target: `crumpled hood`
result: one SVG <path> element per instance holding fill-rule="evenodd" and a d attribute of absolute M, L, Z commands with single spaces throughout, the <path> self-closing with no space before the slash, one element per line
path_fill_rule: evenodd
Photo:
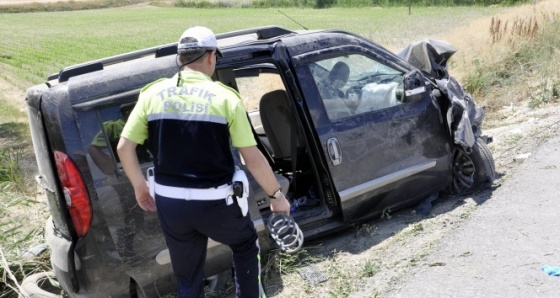
<path fill-rule="evenodd" d="M 401 58 L 407 61 L 412 65 L 419 69 L 432 78 L 437 79 L 446 78 L 448 75 L 446 67 L 446 64 L 450 57 L 457 51 L 451 44 L 446 41 L 440 40 L 426 39 L 421 41 L 415 42 L 409 45 L 396 54 Z"/>
<path fill-rule="evenodd" d="M 481 134 L 481 128 L 485 113 L 481 107 L 477 106 L 472 95 L 464 91 L 463 86 L 454 78 L 449 75 L 446 66 L 447 60 L 457 51 L 451 44 L 446 41 L 440 40 L 426 39 L 411 44 L 397 53 L 397 55 L 419 69 L 428 77 L 435 80 L 439 89 L 446 95 L 451 104 L 446 114 L 448 123 L 453 134 L 455 144 L 462 146 L 465 151 L 469 153 L 476 140 Z"/>

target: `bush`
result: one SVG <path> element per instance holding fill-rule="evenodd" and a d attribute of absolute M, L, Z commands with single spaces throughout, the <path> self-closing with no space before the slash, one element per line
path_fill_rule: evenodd
<path fill-rule="evenodd" d="M 465 89 L 476 97 L 493 98 L 487 102 L 487 111 L 491 112 L 499 110 L 503 105 L 508 105 L 516 101 L 523 101 L 529 99 L 528 105 L 532 108 L 536 108 L 551 102 L 558 102 L 560 93 L 560 77 L 557 70 L 560 66 L 560 56 L 557 51 L 560 46 L 560 37 L 557 33 L 560 29 L 560 16 L 555 14 L 542 17 L 539 21 L 531 16 L 522 18 L 518 17 L 509 25 L 498 18 L 493 18 L 490 26 L 491 40 L 493 46 L 501 46 L 507 48 L 502 57 L 494 57 L 495 61 L 481 61 L 477 59 L 473 61 L 474 68 L 463 80 Z M 507 98 L 499 94 L 493 95 L 487 94 L 497 86 L 506 90 L 517 90 L 518 95 L 515 99 L 511 95 Z"/>

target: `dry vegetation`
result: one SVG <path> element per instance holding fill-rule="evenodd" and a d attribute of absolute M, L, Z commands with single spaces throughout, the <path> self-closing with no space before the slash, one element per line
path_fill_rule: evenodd
<path fill-rule="evenodd" d="M 476 20 L 467 27 L 449 33 L 442 38 L 450 41 L 459 50 L 450 63 L 450 72 L 459 78 L 470 92 L 474 94 L 479 103 L 487 108 L 487 126 L 492 127 L 500 124 L 493 122 L 504 118 L 502 107 L 522 106 L 529 105 L 533 108 L 541 103 L 554 102 L 558 100 L 557 90 L 559 85 L 557 70 L 559 61 L 554 52 L 557 51 L 554 39 L 549 39 L 554 33 L 549 30 L 557 30 L 560 19 L 560 3 L 553 1 L 542 1 L 534 5 L 527 5 L 511 9 L 506 13 L 486 19 Z M 535 98 L 541 96 L 541 102 Z"/>
<path fill-rule="evenodd" d="M 518 17 L 513 21 L 513 25 L 508 29 L 508 21 L 502 22 L 499 16 L 495 16 L 497 17 L 492 17 L 490 27 L 490 34 L 492 38 L 492 44 L 495 44 L 501 41 L 507 36 L 507 41 L 511 44 L 515 42 L 519 38 L 526 38 L 531 39 L 537 34 L 539 29 L 537 19 L 533 16 L 529 16 L 528 19 Z"/>

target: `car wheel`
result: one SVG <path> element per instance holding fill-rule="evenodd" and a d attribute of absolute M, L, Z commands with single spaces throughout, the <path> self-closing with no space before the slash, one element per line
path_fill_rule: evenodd
<path fill-rule="evenodd" d="M 470 154 L 465 151 L 462 147 L 456 145 L 453 150 L 452 163 L 453 179 L 451 187 L 451 194 L 468 194 L 491 185 L 495 178 L 495 166 L 493 157 L 485 142 L 481 139 L 477 138 Z"/>
<path fill-rule="evenodd" d="M 42 273 L 37 273 L 27 276 L 23 281 L 21 285 L 22 291 L 23 293 L 19 297 L 44 298 L 57 298 L 61 297 L 61 289 L 53 285 L 51 281 L 56 279 L 54 272 L 40 272 Z"/>

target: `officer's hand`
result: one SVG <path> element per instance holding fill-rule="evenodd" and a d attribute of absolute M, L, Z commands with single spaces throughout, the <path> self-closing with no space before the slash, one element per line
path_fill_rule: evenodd
<path fill-rule="evenodd" d="M 143 210 L 155 212 L 157 210 L 154 198 L 150 195 L 148 185 L 147 187 L 147 182 L 135 187 L 135 194 L 138 204 Z"/>
<path fill-rule="evenodd" d="M 271 211 L 277 213 L 284 213 L 288 215 L 290 214 L 290 204 L 289 202 L 284 195 L 283 193 L 282 196 L 276 199 L 270 199 L 271 203 L 270 208 L 271 206 Z"/>

